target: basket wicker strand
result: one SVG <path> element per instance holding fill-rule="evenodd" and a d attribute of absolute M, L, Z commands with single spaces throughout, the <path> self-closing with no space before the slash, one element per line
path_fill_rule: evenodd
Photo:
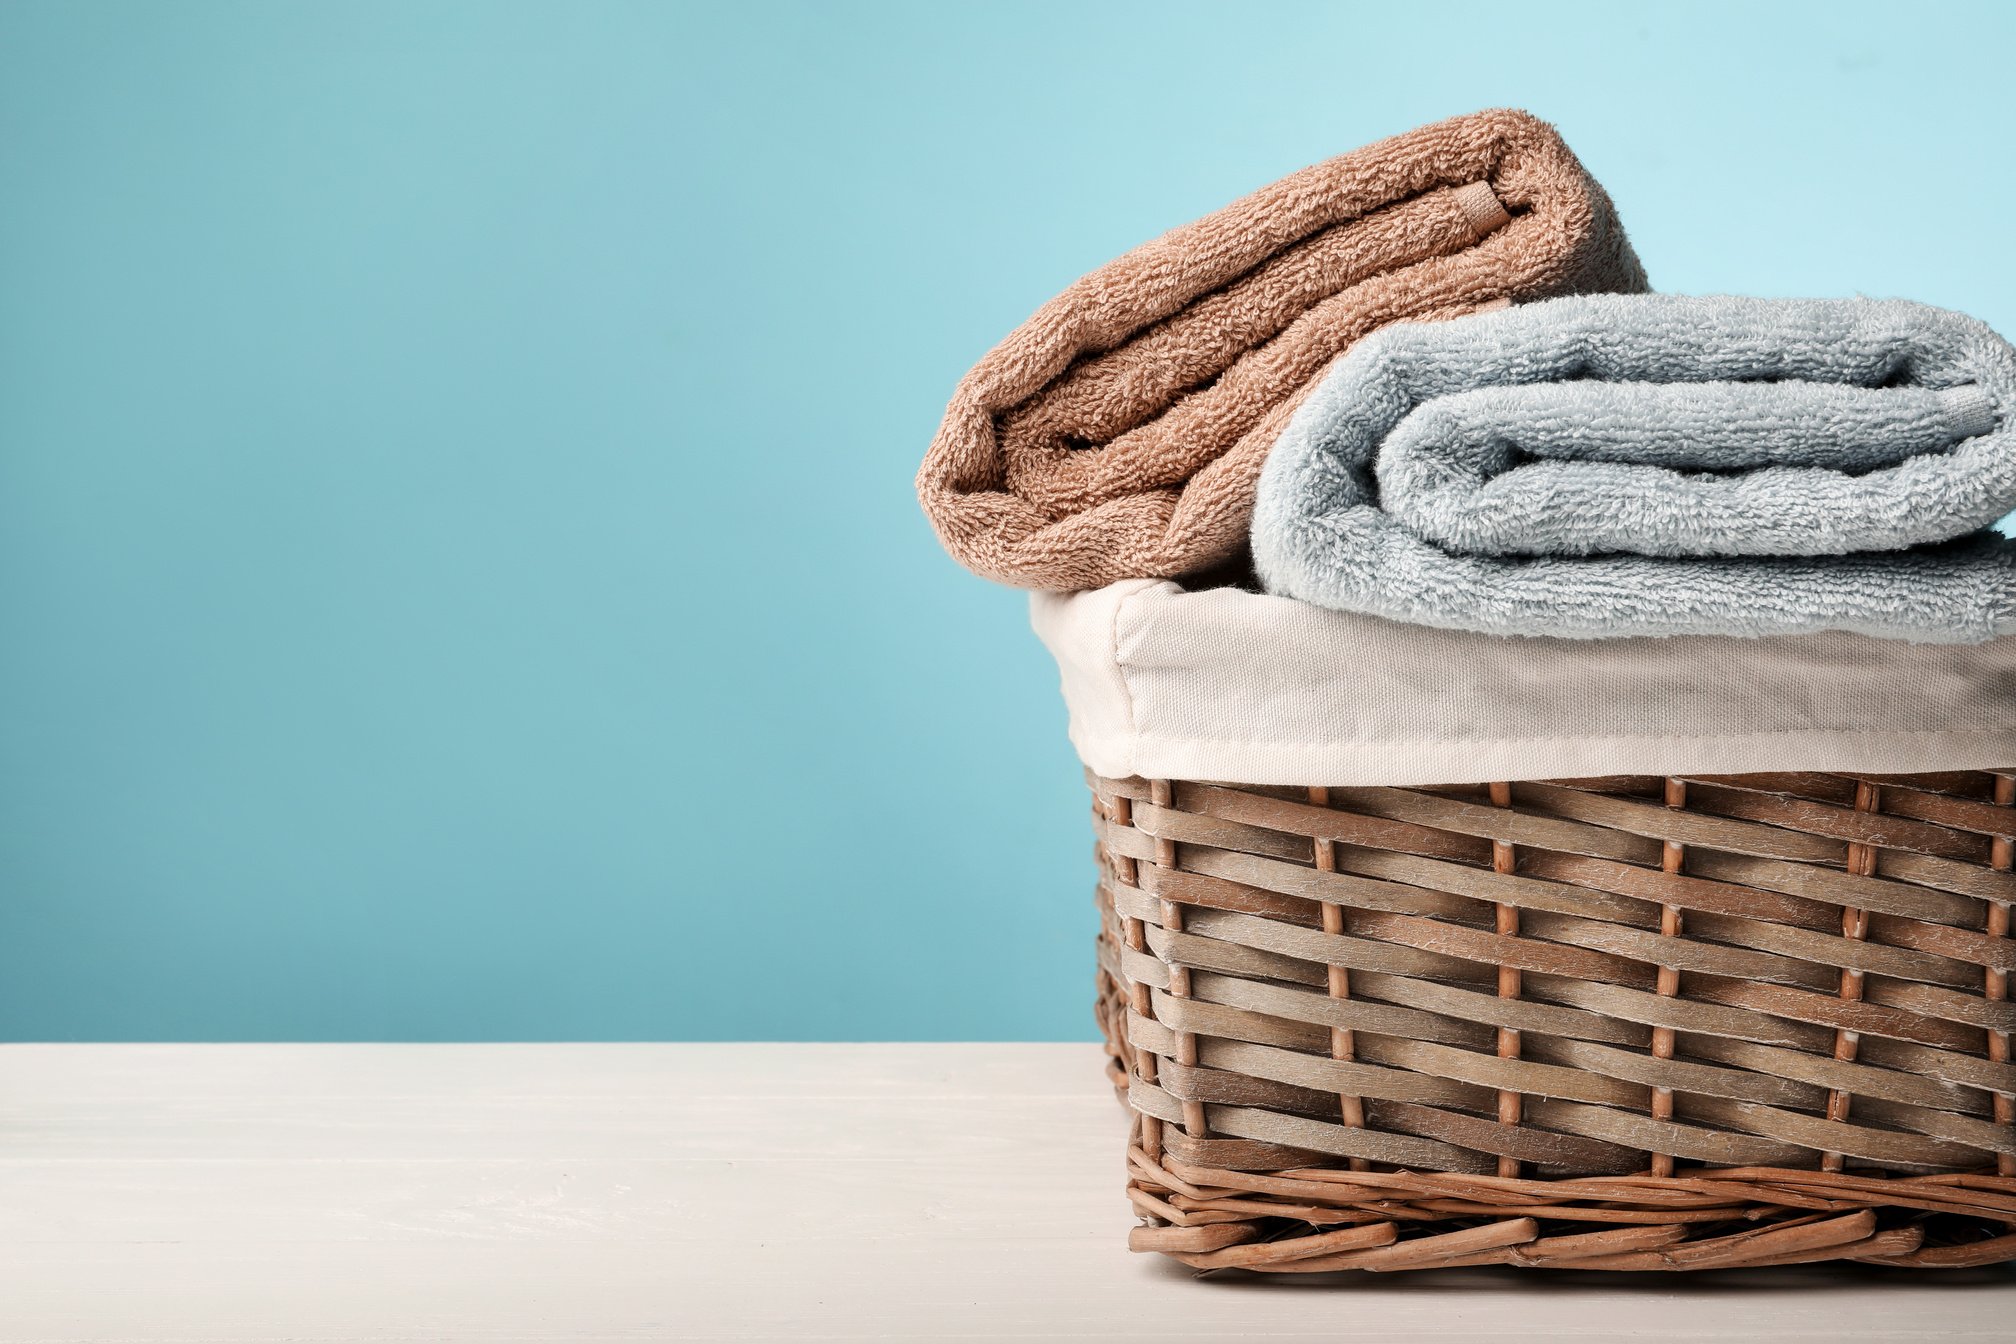
<path fill-rule="evenodd" d="M 1961 1267 L 2016 1259 L 2016 1066 L 2011 1063 L 2016 770 L 1901 775 L 1779 774 L 1562 780 L 1428 788 L 1270 788 L 1091 776 L 1101 872 L 1100 1023 L 1134 1120 L 1127 1193 L 1143 1219 L 1130 1244 L 1198 1266 L 1293 1273 L 1489 1264 L 1607 1270 L 1696 1270 L 1842 1259 L 1912 1267 Z"/>

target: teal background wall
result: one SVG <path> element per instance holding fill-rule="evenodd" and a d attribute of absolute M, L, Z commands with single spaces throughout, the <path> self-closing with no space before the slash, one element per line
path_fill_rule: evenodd
<path fill-rule="evenodd" d="M 1683 291 L 1902 295 L 1966 309 L 2016 332 L 2009 62 L 2016 9 L 1997 5 L 1563 5 L 98 3 L 0 3 L 0 1036 L 18 1039 L 1088 1038 L 1090 846 L 1052 669 L 1026 629 L 1022 598 L 967 576 L 935 549 L 909 481 L 957 376 L 1044 297 L 1106 258 L 1301 165 L 1448 114 L 1512 103 L 1553 119 L 1614 196 L 1658 287 Z"/>

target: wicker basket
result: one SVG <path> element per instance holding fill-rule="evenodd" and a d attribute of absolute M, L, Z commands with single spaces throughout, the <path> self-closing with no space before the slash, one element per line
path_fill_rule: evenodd
<path fill-rule="evenodd" d="M 1913 1267 L 1959 1267 L 2016 1259 L 2016 1068 L 2011 1062 L 2016 770 L 1888 776 L 1816 774 L 1609 778 L 1430 788 L 1275 788 L 1093 777 L 1102 916 L 1099 1016 L 1134 1120 L 1127 1194 L 1144 1219 L 1130 1243 L 1200 1268 L 1298 1272 L 1491 1264 L 1613 1270 L 1707 1269 L 1843 1259 Z"/>

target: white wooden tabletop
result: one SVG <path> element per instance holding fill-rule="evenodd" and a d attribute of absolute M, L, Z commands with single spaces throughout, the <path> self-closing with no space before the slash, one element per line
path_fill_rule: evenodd
<path fill-rule="evenodd" d="M 2016 1276 L 2000 1270 L 1948 1275 L 1806 1268 L 1712 1276 L 1543 1276 L 1500 1269 L 1282 1282 L 1225 1275 L 1200 1281 L 1178 1265 L 1124 1250 L 1123 1120 L 1090 1045 L 12 1045 L 0 1046 L 0 1338 L 8 1341 L 833 1340 L 1553 1340 L 1998 1341 L 2016 1339 Z"/>

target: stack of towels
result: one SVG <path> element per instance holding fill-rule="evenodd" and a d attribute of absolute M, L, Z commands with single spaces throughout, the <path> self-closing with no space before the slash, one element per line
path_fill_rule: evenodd
<path fill-rule="evenodd" d="M 958 386 L 916 485 L 946 549 L 982 576 L 1058 595 L 1166 580 L 1159 592 L 1239 591 L 1241 638 L 1311 628 L 1309 610 L 1351 614 L 1356 626 L 1329 625 L 1332 661 L 1376 643 L 1385 668 L 1414 644 L 1508 665 L 1616 661 L 1591 643 L 1681 636 L 1658 661 L 1708 657 L 1721 676 L 1811 656 L 1783 641 L 1827 632 L 1901 644 L 1887 653 L 1834 641 L 1835 663 L 1919 657 L 1905 648 L 1979 645 L 2016 632 L 2016 542 L 1992 530 L 2016 503 L 2016 350 L 1976 319 L 1912 302 L 1654 296 L 1611 203 L 1552 128 L 1521 111 L 1492 111 L 1441 122 L 1312 167 L 1139 248 L 1072 284 L 987 355 Z M 1068 607 L 1039 599 L 1036 619 L 1055 649 Z M 1990 672 L 1989 709 L 2016 683 Z M 1731 654 L 1731 639 L 1770 645 Z M 1991 727 L 2016 717 L 2013 697 Z"/>

